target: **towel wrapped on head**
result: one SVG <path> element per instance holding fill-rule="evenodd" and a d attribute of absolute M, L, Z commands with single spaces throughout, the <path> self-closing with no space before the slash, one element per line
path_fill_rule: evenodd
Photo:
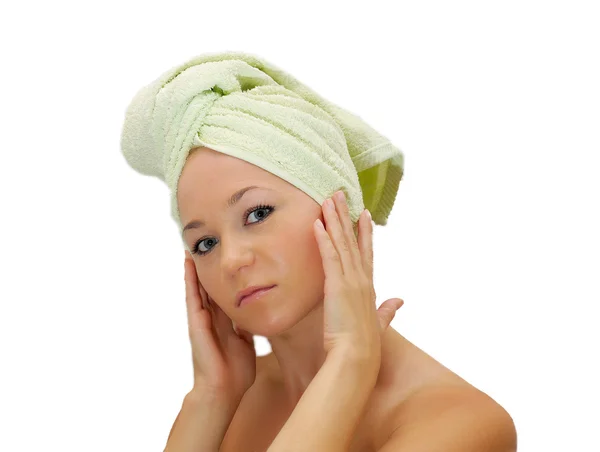
<path fill-rule="evenodd" d="M 121 138 L 121 149 L 129 165 L 139 173 L 158 177 L 167 184 L 171 195 L 171 215 L 178 225 L 181 234 L 183 228 L 177 204 L 177 185 L 190 150 L 195 147 L 204 146 L 251 163 L 289 182 L 321 204 L 339 190 L 344 191 L 354 226 L 364 209 L 368 208 L 376 225 L 385 225 L 394 203 L 403 173 L 404 156 L 401 151 L 357 116 L 331 103 L 284 71 L 260 57 L 246 53 L 229 51 L 199 55 L 169 70 L 136 93 L 126 111 Z"/>

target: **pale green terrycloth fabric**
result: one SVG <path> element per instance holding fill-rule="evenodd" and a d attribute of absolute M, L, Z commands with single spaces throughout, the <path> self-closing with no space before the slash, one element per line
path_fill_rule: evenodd
<path fill-rule="evenodd" d="M 302 190 L 320 204 L 339 189 L 345 192 L 352 222 L 357 222 L 364 208 L 368 208 L 376 225 L 385 225 L 394 203 L 403 173 L 404 156 L 400 150 L 357 116 L 331 103 L 281 69 L 255 54 L 227 51 L 202 54 L 170 69 L 136 93 L 126 111 L 121 138 L 121 149 L 129 165 L 141 174 L 155 176 L 166 182 L 171 194 L 171 216 L 183 231 L 176 198 L 179 178 L 191 147 L 204 146 L 248 162 L 274 174 Z M 357 90 L 367 89 L 377 96 L 386 95 L 386 90 L 377 87 L 375 74 L 372 80 L 357 79 L 353 84 Z M 350 69 L 346 76 L 353 76 Z"/>

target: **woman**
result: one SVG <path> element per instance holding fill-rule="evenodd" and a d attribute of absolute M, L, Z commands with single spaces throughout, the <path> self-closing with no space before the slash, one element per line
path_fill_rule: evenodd
<path fill-rule="evenodd" d="M 403 170 L 400 152 L 358 118 L 331 104 L 276 67 L 248 54 L 226 52 L 198 57 L 169 72 L 139 93 L 128 111 L 122 143 L 127 161 L 140 172 L 159 176 L 171 187 L 172 213 L 180 228 L 185 248 L 186 299 L 194 362 L 194 387 L 187 396 L 167 442 L 167 451 L 219 450 L 223 451 L 286 450 L 414 451 L 418 450 L 503 451 L 517 450 L 513 420 L 499 404 L 426 354 L 388 325 L 403 300 L 389 299 L 377 310 L 372 282 L 372 223 L 363 206 L 367 206 L 376 224 L 386 224 Z M 266 336 L 273 352 L 256 358 L 252 335 Z M 244 298 L 244 289 L 266 289 Z M 332 208 L 320 200 L 332 198 Z"/>

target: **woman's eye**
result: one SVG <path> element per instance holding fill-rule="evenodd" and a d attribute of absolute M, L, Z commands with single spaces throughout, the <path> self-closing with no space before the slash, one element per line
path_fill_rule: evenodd
<path fill-rule="evenodd" d="M 209 251 L 207 250 L 205 251 L 201 249 L 200 245 L 205 242 L 211 242 L 213 241 L 212 237 L 211 239 L 206 239 L 198 242 L 197 246 L 195 248 L 195 252 L 198 254 L 203 255 L 207 253 Z"/>
<path fill-rule="evenodd" d="M 250 218 L 250 216 L 254 214 L 257 220 L 248 224 L 256 224 L 262 222 L 266 218 L 274 211 L 274 207 L 269 205 L 260 205 L 249 209 L 245 212 L 244 217 L 246 219 Z M 205 250 L 200 246 L 206 242 L 207 244 L 217 241 L 211 237 L 206 239 L 200 239 L 195 245 L 192 250 L 192 252 L 201 256 L 209 253 L 212 248 Z"/>
<path fill-rule="evenodd" d="M 259 208 L 250 212 L 250 214 L 245 218 L 250 218 L 251 216 L 257 212 L 262 213 L 261 215 L 256 215 L 258 219 L 257 220 L 256 222 L 258 222 L 262 220 L 267 216 L 270 214 L 264 212 L 268 210 L 267 208 Z"/>

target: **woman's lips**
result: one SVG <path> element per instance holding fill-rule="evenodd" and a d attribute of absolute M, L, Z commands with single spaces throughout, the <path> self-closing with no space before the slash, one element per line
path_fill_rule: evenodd
<path fill-rule="evenodd" d="M 244 305 L 263 297 L 266 293 L 270 292 L 272 288 L 276 287 L 274 286 L 267 288 L 256 291 L 249 295 L 243 298 L 242 299 L 239 306 L 240 307 L 244 306 Z"/>

